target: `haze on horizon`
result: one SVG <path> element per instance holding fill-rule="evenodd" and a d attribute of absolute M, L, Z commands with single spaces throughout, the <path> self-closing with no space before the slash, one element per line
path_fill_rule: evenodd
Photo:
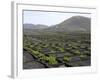
<path fill-rule="evenodd" d="M 91 18 L 91 14 L 87 14 L 73 13 L 66 13 L 54 12 L 50 12 L 36 11 L 24 11 L 23 14 L 24 12 L 23 17 L 24 19 L 23 24 L 32 24 L 36 25 L 40 24 L 49 26 L 54 25 L 60 23 L 65 20 L 66 20 L 71 17 L 74 16 L 81 16 Z"/>

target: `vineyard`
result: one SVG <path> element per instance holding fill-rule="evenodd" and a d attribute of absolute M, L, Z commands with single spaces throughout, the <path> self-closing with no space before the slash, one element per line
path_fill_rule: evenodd
<path fill-rule="evenodd" d="M 88 33 L 75 33 L 73 34 L 58 33 L 53 35 L 46 34 L 42 35 L 43 34 L 35 35 L 37 34 L 32 35 L 26 34 L 23 35 L 23 54 L 27 53 L 31 55 L 33 59 L 29 60 L 28 61 L 23 59 L 23 66 L 24 64 L 23 68 L 26 69 L 30 69 L 30 66 L 31 66 L 32 69 L 36 68 L 48 68 L 65 67 L 71 67 L 86 66 L 90 66 L 91 64 L 91 48 L 89 47 L 91 47 L 90 43 L 91 45 L 90 38 L 90 34 Z M 29 63 L 33 64 L 27 67 L 25 66 Z M 37 67 L 36 66 L 37 64 Z"/>

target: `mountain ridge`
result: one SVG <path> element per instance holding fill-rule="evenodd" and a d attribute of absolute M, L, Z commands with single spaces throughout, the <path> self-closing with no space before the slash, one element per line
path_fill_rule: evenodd
<path fill-rule="evenodd" d="M 24 28 L 27 29 L 33 29 L 34 30 L 38 29 L 44 31 L 45 32 L 49 31 L 47 32 L 86 32 L 90 33 L 91 20 L 92 19 L 87 17 L 81 16 L 72 16 L 72 17 L 65 20 L 60 23 L 50 26 L 38 24 L 39 25 L 33 25 L 35 24 L 30 25 L 30 27 L 27 26 L 27 24 L 23 24 Z"/>

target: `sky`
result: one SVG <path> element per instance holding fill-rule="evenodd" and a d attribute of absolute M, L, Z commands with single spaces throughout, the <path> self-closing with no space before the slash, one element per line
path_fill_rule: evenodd
<path fill-rule="evenodd" d="M 66 20 L 71 17 L 74 16 L 80 16 L 89 17 L 90 19 L 91 15 L 90 14 L 86 14 L 82 13 L 84 14 L 76 13 L 66 13 L 54 12 L 50 12 L 36 11 L 31 11 L 27 10 L 23 12 L 23 21 L 24 19 L 23 23 L 26 24 L 24 23 L 32 24 L 36 24 L 34 25 L 40 24 L 49 26 L 54 25 L 60 23 L 65 20 Z"/>

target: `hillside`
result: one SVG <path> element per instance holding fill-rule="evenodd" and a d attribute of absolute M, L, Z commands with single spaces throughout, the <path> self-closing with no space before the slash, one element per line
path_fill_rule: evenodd
<path fill-rule="evenodd" d="M 50 27 L 50 28 L 44 30 L 50 31 L 54 31 L 65 32 L 77 32 L 75 31 L 84 32 L 90 32 L 90 18 L 79 16 L 76 16 L 72 17 L 60 23 Z"/>
<path fill-rule="evenodd" d="M 91 27 L 90 29 L 91 23 L 90 24 L 91 20 L 90 22 L 91 19 L 86 17 L 80 16 L 74 16 L 70 18 L 61 22 L 61 23 L 51 26 L 44 25 L 38 24 L 39 25 L 29 24 L 23 24 L 24 28 L 24 32 L 28 34 L 32 34 L 35 35 L 36 34 L 37 35 L 42 34 L 42 35 L 46 34 L 50 35 L 54 34 L 58 34 L 58 32 L 63 33 L 83 33 L 81 32 L 86 33 L 90 33 Z"/>

